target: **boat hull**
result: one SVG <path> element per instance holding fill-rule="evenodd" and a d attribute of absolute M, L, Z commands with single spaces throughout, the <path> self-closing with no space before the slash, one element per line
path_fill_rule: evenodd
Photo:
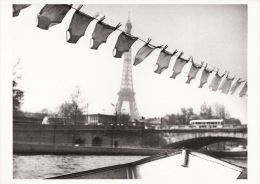
<path fill-rule="evenodd" d="M 204 180 L 235 179 L 240 178 L 243 172 L 243 178 L 247 178 L 245 176 L 244 168 L 240 167 L 218 159 L 209 156 L 204 154 L 187 150 L 181 151 L 171 151 L 158 154 L 140 160 L 135 162 L 107 167 L 86 171 L 59 176 L 51 178 L 49 179 L 161 179 L 170 180 L 174 179 L 174 181 L 183 180 Z"/>

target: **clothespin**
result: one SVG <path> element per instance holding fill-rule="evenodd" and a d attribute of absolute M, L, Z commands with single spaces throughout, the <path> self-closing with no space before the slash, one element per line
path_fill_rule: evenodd
<path fill-rule="evenodd" d="M 228 73 L 227 77 L 229 74 L 228 70 L 227 72 L 226 70 L 222 76 L 218 75 L 221 77 L 223 77 Z"/>
<path fill-rule="evenodd" d="M 146 45 L 151 45 L 149 44 L 151 40 L 149 37 L 147 41 L 145 44 Z"/>
<path fill-rule="evenodd" d="M 181 52 L 178 57 L 179 58 L 185 53 Z"/>
<path fill-rule="evenodd" d="M 117 29 L 122 25 L 120 21 L 115 28 L 116 29 Z"/>
<path fill-rule="evenodd" d="M 228 70 L 226 78 L 228 78 L 230 73 Z M 226 73 L 225 72 L 225 74 L 226 74 Z"/>
<path fill-rule="evenodd" d="M 147 43 L 148 45 L 151 40 L 149 37 L 148 40 L 146 43 Z"/>
<path fill-rule="evenodd" d="M 164 51 L 168 46 L 169 45 L 164 45 L 166 46 L 161 50 Z"/>
<path fill-rule="evenodd" d="M 193 57 L 191 55 L 188 60 L 188 63 L 190 60 L 193 64 Z"/>
<path fill-rule="evenodd" d="M 79 11 L 83 6 L 83 4 L 80 4 L 76 10 Z"/>
<path fill-rule="evenodd" d="M 99 16 L 99 12 L 97 12 L 94 16 L 94 18 L 97 18 Z"/>
<path fill-rule="evenodd" d="M 172 56 L 174 56 L 177 52 L 178 54 L 178 52 L 177 48 L 173 53 Z"/>
<path fill-rule="evenodd" d="M 104 16 L 97 22 L 101 22 L 107 17 Z"/>

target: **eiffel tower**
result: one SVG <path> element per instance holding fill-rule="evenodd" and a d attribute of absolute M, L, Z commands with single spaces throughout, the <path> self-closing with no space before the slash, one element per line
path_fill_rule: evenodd
<path fill-rule="evenodd" d="M 124 102 L 128 102 L 129 108 L 129 113 L 131 121 L 136 120 L 134 119 L 139 119 L 139 115 L 135 99 L 135 93 L 133 90 L 132 70 L 132 67 L 131 48 L 128 53 L 127 51 L 124 55 L 123 70 L 121 83 L 120 92 L 119 90 L 118 95 L 117 110 L 118 114 L 123 114 L 122 111 L 123 104 Z M 130 17 L 128 14 L 128 20 L 125 27 L 125 32 L 131 34 L 132 24 L 130 21 Z"/>

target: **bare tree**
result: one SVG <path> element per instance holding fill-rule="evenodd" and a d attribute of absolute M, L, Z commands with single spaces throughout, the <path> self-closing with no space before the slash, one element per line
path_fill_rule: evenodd
<path fill-rule="evenodd" d="M 173 114 L 167 115 L 168 117 L 165 121 L 165 123 L 169 126 L 176 125 L 180 125 L 189 124 L 190 120 L 198 118 L 197 117 L 197 115 L 193 112 L 193 108 L 189 107 L 191 108 L 181 108 L 181 113 L 179 114 Z"/>
<path fill-rule="evenodd" d="M 72 108 L 72 104 L 71 102 L 65 101 L 64 103 L 60 105 L 58 109 L 58 113 L 60 116 L 69 117 L 71 116 Z"/>
<path fill-rule="evenodd" d="M 46 108 L 43 108 L 42 111 L 41 109 L 39 113 L 46 115 L 50 115 L 54 114 L 52 111 Z"/>
<path fill-rule="evenodd" d="M 59 106 L 58 111 L 59 111 L 58 114 L 65 117 L 70 117 L 74 123 L 75 124 L 77 124 L 82 118 L 82 116 L 86 108 L 86 106 L 82 97 L 81 91 L 79 87 L 80 86 L 76 86 L 74 91 L 71 94 L 71 101 L 66 101 L 62 104 Z"/>
<path fill-rule="evenodd" d="M 218 103 L 217 102 L 214 106 L 214 115 L 218 118 L 226 119 L 230 118 L 230 114 L 224 105 L 222 105 Z"/>
<path fill-rule="evenodd" d="M 23 89 L 22 91 L 18 84 L 18 81 L 22 78 L 22 74 L 19 73 L 19 72 L 21 69 L 20 62 L 20 58 L 17 63 L 14 65 L 12 73 L 13 77 L 13 82 L 12 80 L 13 84 L 13 113 L 16 114 L 20 112 L 20 110 L 22 103 L 24 95 Z"/>
<path fill-rule="evenodd" d="M 207 106 L 207 105 L 205 102 L 201 105 L 200 110 L 199 116 L 204 119 L 209 119 L 213 118 L 213 112 L 211 106 Z"/>
<path fill-rule="evenodd" d="M 181 112 L 180 117 L 183 125 L 184 124 L 189 124 L 190 120 L 198 118 L 197 117 L 197 115 L 193 112 L 193 108 L 189 107 L 191 108 L 181 108 Z"/>

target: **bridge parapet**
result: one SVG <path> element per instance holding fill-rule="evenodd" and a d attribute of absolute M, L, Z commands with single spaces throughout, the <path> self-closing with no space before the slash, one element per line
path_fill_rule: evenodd
<path fill-rule="evenodd" d="M 213 128 L 215 129 L 211 128 L 184 128 L 172 129 L 168 129 L 156 130 L 158 131 L 165 132 L 163 133 L 170 132 L 168 133 L 177 132 L 247 132 L 247 128 L 242 127 L 240 128 Z"/>

